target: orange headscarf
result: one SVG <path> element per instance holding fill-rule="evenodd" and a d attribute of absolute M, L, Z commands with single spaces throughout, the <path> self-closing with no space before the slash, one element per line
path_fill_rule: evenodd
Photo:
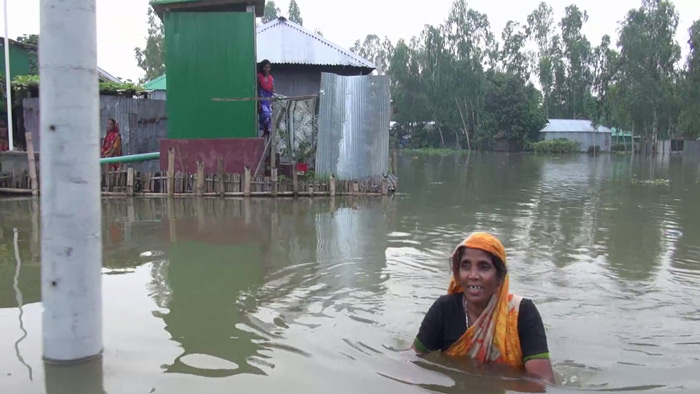
<path fill-rule="evenodd" d="M 509 293 L 509 277 L 507 273 L 500 288 L 492 297 L 483 313 L 477 320 L 444 354 L 452 356 L 468 356 L 481 362 L 505 364 L 520 370 L 524 367 L 517 326 L 519 309 L 522 298 Z M 480 249 L 497 257 L 506 265 L 506 256 L 505 249 L 500 241 L 493 235 L 481 232 L 472 234 L 456 248 L 452 256 L 453 275 L 448 288 L 448 294 L 464 293 L 456 278 L 458 273 L 460 251 L 464 248 Z"/>

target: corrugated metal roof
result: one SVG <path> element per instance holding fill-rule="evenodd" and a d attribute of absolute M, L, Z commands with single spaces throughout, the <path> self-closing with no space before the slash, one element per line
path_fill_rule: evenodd
<path fill-rule="evenodd" d="M 166 90 L 167 84 L 166 74 L 164 74 L 160 76 L 149 81 L 144 84 L 144 89 L 147 90 Z"/>
<path fill-rule="evenodd" d="M 117 83 L 121 83 L 122 81 L 118 78 L 112 75 L 106 71 L 98 67 L 97 70 L 98 74 L 98 78 L 105 81 L 109 81 Z"/>
<path fill-rule="evenodd" d="M 549 119 L 548 125 L 539 132 L 548 132 L 552 133 L 561 132 L 592 132 L 596 131 L 600 133 L 612 133 L 610 128 L 603 126 L 598 126 L 597 130 L 595 130 L 591 121 L 589 120 L 565 119 Z"/>
<path fill-rule="evenodd" d="M 319 65 L 350 66 L 374 69 L 377 67 L 373 63 L 355 54 L 349 50 L 341 47 L 285 18 L 280 18 L 257 27 L 257 51 L 259 60 L 267 59 L 274 64 L 296 64 Z"/>

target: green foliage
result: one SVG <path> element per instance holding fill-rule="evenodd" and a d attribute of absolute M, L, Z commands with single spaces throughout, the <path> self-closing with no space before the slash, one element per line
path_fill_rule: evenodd
<path fill-rule="evenodd" d="M 100 82 L 99 89 L 101 94 L 126 95 L 130 95 L 141 92 L 144 90 L 142 86 L 129 82 L 117 83 L 109 81 L 107 82 Z"/>
<path fill-rule="evenodd" d="M 145 75 L 139 82 L 144 83 L 158 77 L 166 73 L 165 59 L 166 53 L 166 49 L 164 35 L 164 27 L 151 7 L 148 8 L 148 34 L 146 40 L 146 44 L 145 48 L 136 47 L 134 50 L 138 66 L 145 71 Z"/>
<path fill-rule="evenodd" d="M 555 154 L 570 153 L 580 153 L 580 143 L 566 139 L 561 139 L 557 139 L 537 142 L 528 144 L 527 149 L 532 151 L 536 153 Z"/>
<path fill-rule="evenodd" d="M 634 177 L 630 179 L 631 184 L 643 186 L 666 186 L 666 187 L 670 186 L 670 180 L 668 179 L 663 179 L 659 178 L 652 180 L 639 180 L 638 178 Z"/>
<path fill-rule="evenodd" d="M 289 19 L 289 20 L 303 26 L 303 18 L 301 17 L 301 13 L 300 8 L 295 0 L 291 0 L 290 3 L 288 11 Z"/>
<path fill-rule="evenodd" d="M 700 18 L 692 26 L 689 30 L 689 38 L 688 42 L 690 49 L 686 63 L 686 67 L 681 80 L 683 87 L 680 93 L 682 97 L 682 107 L 680 115 L 679 124 L 680 133 L 688 138 L 700 138 Z"/>
<path fill-rule="evenodd" d="M 99 90 L 101 94 L 122 95 L 131 95 L 144 91 L 143 87 L 130 81 L 119 83 L 108 81 L 108 82 L 99 82 Z M 40 83 L 40 79 L 39 75 L 27 75 L 23 76 L 16 76 L 12 83 L 13 90 L 20 90 L 35 89 L 39 87 Z"/>
<path fill-rule="evenodd" d="M 264 14 L 263 19 L 262 17 L 262 22 L 265 23 L 275 20 L 279 18 L 281 14 L 281 10 L 277 7 L 274 1 L 267 1 L 265 5 Z"/>
<path fill-rule="evenodd" d="M 20 76 L 16 76 L 12 82 L 13 90 L 20 90 L 38 87 L 39 85 L 39 75 L 24 75 Z"/>

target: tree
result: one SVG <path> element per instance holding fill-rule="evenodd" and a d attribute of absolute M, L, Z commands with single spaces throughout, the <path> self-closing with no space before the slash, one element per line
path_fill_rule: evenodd
<path fill-rule="evenodd" d="M 554 68 L 557 61 L 555 58 L 553 31 L 553 9 L 544 2 L 541 2 L 537 8 L 527 18 L 527 33 L 530 38 L 534 40 L 538 48 L 537 60 L 533 61 L 536 65 L 539 83 L 543 91 L 544 98 L 543 105 L 545 116 L 549 117 L 551 98 L 554 81 Z"/>
<path fill-rule="evenodd" d="M 689 38 L 688 42 L 690 49 L 686 63 L 686 67 L 683 78 L 684 88 L 682 94 L 684 104 L 680 114 L 679 125 L 680 131 L 685 137 L 692 138 L 696 138 L 700 137 L 700 19 L 695 21 L 689 30 Z"/>
<path fill-rule="evenodd" d="M 266 23 L 278 19 L 281 13 L 281 11 L 276 5 L 274 1 L 267 1 L 265 5 L 264 11 L 264 15 L 261 22 Z"/>
<path fill-rule="evenodd" d="M 139 67 L 145 71 L 145 76 L 139 81 L 143 83 L 162 75 L 166 73 L 165 60 L 165 56 L 166 50 L 164 36 L 164 28 L 162 24 L 158 19 L 153 9 L 149 7 L 148 12 L 148 34 L 145 49 L 139 47 L 135 48 L 135 57 Z"/>
<path fill-rule="evenodd" d="M 289 19 L 290 20 L 300 25 L 303 25 L 303 20 L 301 16 L 301 12 L 299 7 L 296 1 L 295 0 L 291 0 L 290 3 L 288 11 Z"/>
<path fill-rule="evenodd" d="M 619 66 L 619 58 L 618 54 L 615 50 L 610 48 L 611 42 L 610 36 L 606 35 L 602 38 L 600 45 L 593 50 L 593 91 L 596 96 L 596 116 L 593 123 L 620 127 L 625 121 L 616 116 L 617 112 L 612 108 L 618 104 L 618 99 L 611 99 L 611 91 L 616 82 Z"/>
<path fill-rule="evenodd" d="M 541 95 L 533 85 L 526 82 L 517 75 L 495 71 L 489 71 L 486 78 L 485 113 L 484 127 L 488 130 L 488 134 L 492 137 L 499 135 L 514 141 L 523 142 L 536 140 L 539 132 L 548 121 L 540 109 L 540 101 Z"/>
<path fill-rule="evenodd" d="M 377 35 L 369 34 L 363 41 L 357 40 L 351 50 L 358 55 L 374 63 L 378 74 L 382 75 L 387 72 L 394 51 L 394 47 L 390 40 L 386 37 L 382 41 Z"/>
<path fill-rule="evenodd" d="M 563 111 L 564 117 L 576 119 L 581 118 L 590 118 L 593 113 L 591 91 L 592 84 L 591 61 L 591 44 L 581 32 L 583 25 L 588 19 L 587 13 L 581 10 L 575 5 L 571 5 L 566 8 L 565 16 L 560 23 L 566 74 L 565 80 L 559 81 L 559 87 L 563 90 L 561 94 L 565 101 Z"/>
<path fill-rule="evenodd" d="M 529 56 L 524 50 L 527 39 L 527 32 L 518 22 L 508 21 L 502 33 L 503 48 L 501 51 L 499 58 L 505 72 L 517 76 L 525 81 L 529 80 L 530 76 Z"/>
<path fill-rule="evenodd" d="M 675 66 L 680 57 L 680 47 L 674 39 L 678 24 L 678 15 L 672 3 L 665 0 L 643 0 L 642 5 L 639 9 L 630 10 L 622 23 L 619 37 L 621 77 L 620 88 L 630 115 L 632 126 L 644 136 L 656 141 L 658 137 L 661 125 L 665 125 L 667 133 L 672 132 L 673 126 L 672 112 L 666 103 L 674 100 L 673 88 L 677 77 Z"/>

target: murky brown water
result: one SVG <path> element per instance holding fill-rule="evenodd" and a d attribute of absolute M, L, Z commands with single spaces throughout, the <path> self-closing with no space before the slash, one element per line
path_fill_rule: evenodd
<path fill-rule="evenodd" d="M 426 310 L 445 290 L 449 274 L 446 257 L 468 231 L 485 230 L 499 233 L 508 249 L 513 290 L 536 301 L 545 322 L 555 370 L 561 383 L 547 392 L 617 391 L 700 392 L 700 176 L 700 164 L 675 158 L 653 164 L 656 177 L 672 179 L 669 187 L 631 185 L 630 178 L 648 179 L 653 163 L 621 157 L 578 156 L 557 158 L 485 155 L 467 156 L 402 156 L 399 170 L 401 194 L 394 198 L 290 200 L 112 200 L 104 202 L 104 359 L 78 368 L 45 367 L 41 360 L 38 206 L 29 199 L 0 199 L 0 393 L 272 393 L 383 393 L 387 392 L 502 393 L 525 388 L 517 377 L 504 377 L 503 371 L 460 365 L 438 356 L 422 360 L 407 351 Z M 13 228 L 18 228 L 21 264 L 16 292 Z"/>

